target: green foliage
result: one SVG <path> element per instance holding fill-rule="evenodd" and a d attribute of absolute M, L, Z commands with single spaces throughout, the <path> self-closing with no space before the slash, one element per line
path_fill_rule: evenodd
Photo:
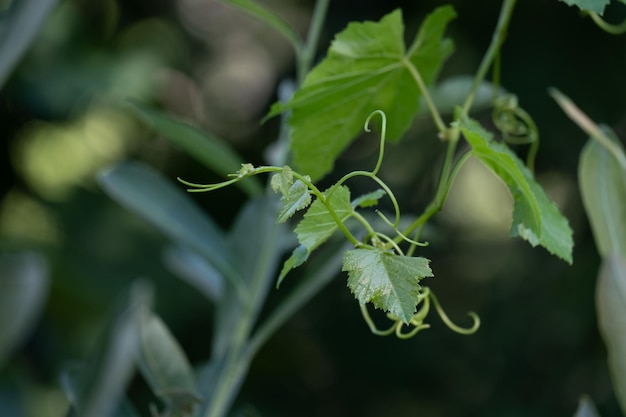
<path fill-rule="evenodd" d="M 345 252 L 342 270 L 349 272 L 348 286 L 361 304 L 371 303 L 375 306 L 400 318 L 404 323 L 408 324 L 415 313 L 421 288 L 419 283 L 422 278 L 434 276 L 428 265 L 429 261 L 425 258 L 401 256 L 376 248 L 363 248 Z"/>
<path fill-rule="evenodd" d="M 463 119 L 459 125 L 460 129 L 472 148 L 472 153 L 496 174 L 508 187 L 514 199 L 514 205 L 513 222 L 511 228 L 511 237 L 519 236 L 528 241 L 532 246 L 541 245 L 550 252 L 571 264 L 573 243 L 572 232 L 565 217 L 560 213 L 557 207 L 547 196 L 541 187 L 534 179 L 532 174 L 512 151 L 506 145 L 494 141 L 491 134 L 486 131 L 476 122 L 470 119 Z"/>
<path fill-rule="evenodd" d="M 626 172 L 614 155 L 599 142 L 591 138 L 585 146 L 581 154 L 579 166 L 579 181 L 582 199 L 591 223 L 596 244 L 599 252 L 604 257 L 616 254 L 626 258 Z M 606 130 L 607 135 L 624 156 L 624 151 L 618 139 L 612 131 Z"/>
<path fill-rule="evenodd" d="M 559 0 L 571 6 L 577 6 L 580 10 L 585 11 L 593 12 L 601 14 L 604 12 L 605 7 L 609 4 L 611 0 Z"/>
<path fill-rule="evenodd" d="M 451 40 L 442 38 L 446 25 L 456 15 L 451 7 L 446 6 L 437 9 L 426 18 L 410 47 L 406 48 L 404 42 L 404 31 L 401 11 L 397 10 L 384 17 L 378 22 L 352 23 L 336 36 L 325 59 L 308 74 L 302 86 L 288 104 L 275 104 L 270 113 L 271 117 L 287 110 L 292 111 L 289 121 L 291 127 L 292 151 L 296 168 L 316 181 L 331 170 L 335 159 L 360 132 L 363 122 L 373 111 L 378 110 L 394 115 L 388 127 L 388 139 L 397 140 L 408 128 L 418 108 L 420 93 L 420 85 L 416 84 L 416 76 L 422 86 L 433 82 L 446 58 L 451 54 L 453 47 Z"/>

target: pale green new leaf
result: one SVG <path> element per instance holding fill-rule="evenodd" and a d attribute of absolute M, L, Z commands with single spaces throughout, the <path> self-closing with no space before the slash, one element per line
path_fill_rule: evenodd
<path fill-rule="evenodd" d="M 571 264 L 573 243 L 572 232 L 566 219 L 560 212 L 557 206 L 551 201 L 542 188 L 535 180 L 532 174 L 518 157 L 504 144 L 493 141 L 490 133 L 486 131 L 475 121 L 465 117 L 458 125 L 472 148 L 474 154 L 482 162 L 507 185 L 514 199 L 513 221 L 510 232 L 512 237 L 521 237 L 529 242 L 533 246 L 541 245 L 551 253 Z"/>
<path fill-rule="evenodd" d="M 599 253 L 603 256 L 607 256 L 614 252 L 626 258 L 626 173 L 617 160 L 601 143 L 593 139 L 589 139 L 581 154 L 579 166 L 579 182 L 583 203 L 591 224 L 595 240 Z M 619 150 L 624 153 L 623 148 L 612 131 L 606 130 L 607 136 L 613 140 Z"/>
<path fill-rule="evenodd" d="M 306 213 L 303 219 L 298 225 L 295 230 L 298 240 L 310 253 L 327 240 L 339 227 L 336 221 L 327 208 L 320 199 L 316 199 Z M 328 203 L 335 213 L 338 219 L 342 222 L 352 215 L 353 209 L 350 200 L 350 192 L 348 188 L 344 186 L 335 187 L 334 186 L 323 192 L 327 199 Z"/>
<path fill-rule="evenodd" d="M 446 6 L 437 9 L 427 17 L 410 49 L 406 49 L 404 42 L 404 28 L 401 11 L 397 10 L 387 15 L 377 22 L 352 23 L 336 36 L 324 60 L 308 74 L 301 88 L 287 104 L 278 103 L 273 106 L 269 116 L 273 116 L 287 110 L 292 111 L 289 121 L 291 127 L 292 149 L 295 164 L 299 172 L 304 172 L 316 181 L 330 171 L 336 158 L 360 132 L 367 117 L 376 109 L 394 116 L 388 119 L 387 138 L 396 141 L 408 128 L 418 109 L 420 92 L 410 69 L 415 69 L 426 84 L 430 84 L 436 77 L 444 61 L 453 50 L 452 41 L 442 38 L 447 24 L 456 15 L 452 7 Z"/>
<path fill-rule="evenodd" d="M 289 166 L 285 166 L 281 171 L 273 175 L 271 179 L 270 184 L 272 188 L 275 192 L 280 193 L 284 196 L 284 195 L 288 194 L 289 190 L 293 183 L 293 170 Z"/>
<path fill-rule="evenodd" d="M 303 264 L 312 252 L 323 243 L 328 240 L 339 227 L 337 222 L 323 202 L 318 198 L 311 205 L 298 225 L 295 230 L 300 245 L 295 249 L 290 257 L 285 262 L 279 276 L 277 286 L 281 283 L 289 271 Z M 334 186 L 323 192 L 328 202 L 340 222 L 344 222 L 348 218 L 354 213 L 352 205 L 350 201 L 350 192 L 348 188 L 344 186 Z"/>
<path fill-rule="evenodd" d="M 363 207 L 361 208 L 371 207 L 377 205 L 379 200 L 387 193 L 383 189 L 378 189 L 374 191 L 363 195 L 359 197 L 352 201 L 352 206 L 356 208 L 357 207 Z"/>
<path fill-rule="evenodd" d="M 415 313 L 421 287 L 419 283 L 422 278 L 433 276 L 428 259 L 419 257 L 400 256 L 384 250 L 361 248 L 345 252 L 342 270 L 349 273 L 348 286 L 352 292 L 361 304 L 371 302 L 376 307 L 396 316 L 408 324 Z"/>
<path fill-rule="evenodd" d="M 281 198 L 282 207 L 277 220 L 278 223 L 283 223 L 289 219 L 295 212 L 308 206 L 311 202 L 311 196 L 307 185 L 300 180 L 296 180 L 289 188 L 288 192 Z"/>
<path fill-rule="evenodd" d="M 559 0 L 571 6 L 576 6 L 582 11 L 593 12 L 597 13 L 601 15 L 604 11 L 605 7 L 610 3 L 610 0 Z"/>

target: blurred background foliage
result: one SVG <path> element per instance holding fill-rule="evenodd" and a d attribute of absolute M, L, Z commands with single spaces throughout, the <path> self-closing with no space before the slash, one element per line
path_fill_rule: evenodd
<path fill-rule="evenodd" d="M 67 402 L 59 384 L 59 373 L 66 365 L 87 355 L 117 299 L 140 276 L 154 283 L 155 307 L 195 364 L 209 358 L 212 307 L 201 295 L 171 273 L 162 260 L 165 239 L 146 222 L 117 205 L 99 189 L 94 179 L 97 170 L 126 159 L 140 159 L 169 176 L 207 183 L 220 178 L 149 130 L 128 108 L 128 98 L 147 103 L 218 135 L 254 164 L 264 161 L 264 152 L 278 134 L 276 119 L 260 124 L 281 80 L 294 76 L 293 53 L 282 37 L 255 20 L 213 0 L 62 0 L 51 11 L 28 50 L 0 90 L 0 121 L 3 131 L 0 191 L 0 250 L 4 253 L 34 251 L 44 258 L 50 282 L 42 313 L 27 337 L 0 371 L 0 415 L 65 416 Z M 596 120 L 610 125 L 622 139 L 626 136 L 626 38 L 607 35 L 565 3 L 519 1 L 502 58 L 503 86 L 518 95 L 521 105 L 534 117 L 543 138 L 537 163 L 537 177 L 570 220 L 576 240 L 573 268 L 524 242 L 508 239 L 511 203 L 504 187 L 475 162 L 465 166 L 446 206 L 429 229 L 431 245 L 423 254 L 431 258 L 436 277 L 429 283 L 453 316 L 460 320 L 468 309 L 480 314 L 483 324 L 477 335 L 463 338 L 439 324 L 409 341 L 371 336 L 341 275 L 280 331 L 257 356 L 237 403 L 241 415 L 294 416 L 572 416 L 582 393 L 592 396 L 602 416 L 619 416 L 607 371 L 606 352 L 596 328 L 594 289 L 599 259 L 580 200 L 576 180 L 578 157 L 586 138 L 563 114 L 546 93 L 550 85 L 567 93 Z M 429 118 L 423 116 L 399 144 L 389 147 L 381 175 L 396 192 L 405 213 L 418 214 L 430 200 L 443 152 Z M 498 1 L 471 2 L 451 1 L 459 15 L 448 33 L 456 41 L 456 52 L 445 66 L 440 79 L 473 73 L 490 39 L 500 6 Z M 397 6 L 403 8 L 409 35 L 440 1 L 348 1 L 332 1 L 319 52 L 350 20 L 377 19 Z M 228 228 L 246 195 L 232 187 L 216 193 L 192 196 L 222 227 Z M 311 0 L 263 0 L 304 35 L 313 4 Z M 366 137 L 352 146 L 338 162 L 337 173 L 373 165 L 378 140 Z M 146 384 L 137 376 L 128 389 L 142 415 L 148 415 Z M 0 1 L 0 23 L 20 1 Z M 613 6 L 604 16 L 617 21 L 626 15 L 624 7 Z M 270 305 L 280 298 L 281 290 L 270 293 Z M 483 121 L 490 120 L 487 112 L 476 115 Z M 299 279 L 295 271 L 288 281 Z"/>

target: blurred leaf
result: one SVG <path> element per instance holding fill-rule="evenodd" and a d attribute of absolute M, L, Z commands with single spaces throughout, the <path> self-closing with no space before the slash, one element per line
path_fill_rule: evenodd
<path fill-rule="evenodd" d="M 453 113 L 456 107 L 465 100 L 470 91 L 475 77 L 468 75 L 461 75 L 448 78 L 438 83 L 429 89 L 431 98 L 440 113 Z M 489 82 L 483 81 L 477 90 L 472 107 L 473 111 L 476 112 L 490 107 L 496 92 L 495 86 Z M 429 114 L 430 112 L 428 108 L 424 106 L 424 100 L 420 96 L 420 101 L 419 114 Z M 505 92 L 501 88 L 499 92 Z"/>
<path fill-rule="evenodd" d="M 284 20 L 257 2 L 250 0 L 218 0 L 224 3 L 230 5 L 243 11 L 251 15 L 270 26 L 283 35 L 286 39 L 290 41 L 296 51 L 299 51 L 302 47 L 302 40 L 296 31 Z"/>
<path fill-rule="evenodd" d="M 41 313 L 46 298 L 48 287 L 48 269 L 44 259 L 36 253 L 22 253 L 11 255 L 0 255 L 0 369 L 10 354 L 24 339 Z"/>
<path fill-rule="evenodd" d="M 337 34 L 324 60 L 308 74 L 302 86 L 288 103 L 275 103 L 268 116 L 273 116 L 288 110 L 293 110 L 288 123 L 292 128 L 292 150 L 297 170 L 311 176 L 315 182 L 331 170 L 336 158 L 360 132 L 368 115 L 375 110 L 381 110 L 394 117 L 388 119 L 387 136 L 390 140 L 397 140 L 408 128 L 418 109 L 420 92 L 411 71 L 418 71 L 426 85 L 434 81 L 444 61 L 452 53 L 453 46 L 451 40 L 441 38 L 448 22 L 456 16 L 452 7 L 446 6 L 437 9 L 426 18 L 408 51 L 404 42 L 404 28 L 401 11 L 397 10 L 387 15 L 377 22 L 350 23 L 346 29 Z"/>
<path fill-rule="evenodd" d="M 528 241 L 532 246 L 541 245 L 551 253 L 571 264 L 573 244 L 572 231 L 566 219 L 560 212 L 558 208 L 548 197 L 521 160 L 504 144 L 493 141 L 491 134 L 483 129 L 479 123 L 466 117 L 458 125 L 467 141 L 471 145 L 473 154 L 507 185 L 514 199 L 513 221 L 510 233 L 513 238 L 519 236 Z"/>
<path fill-rule="evenodd" d="M 626 413 L 626 257 L 611 254 L 603 259 L 598 279 L 596 291 L 596 306 L 598 317 L 599 329 L 605 343 L 608 353 L 609 368 L 611 373 L 614 391 L 623 412 Z"/>
<path fill-rule="evenodd" d="M 219 300 L 223 293 L 223 279 L 219 272 L 203 257 L 199 255 L 194 251 L 185 247 L 179 245 L 175 246 L 173 245 L 164 250 L 164 262 L 168 268 L 182 279 L 195 288 L 209 300 L 214 301 Z"/>
<path fill-rule="evenodd" d="M 222 232 L 202 210 L 181 189 L 176 187 L 151 168 L 138 162 L 121 163 L 112 168 L 99 173 L 98 180 L 105 191 L 114 199 L 127 208 L 148 220 L 174 241 L 182 243 L 203 256 L 213 265 L 241 292 L 245 291 L 242 278 L 236 271 L 231 253 L 227 250 L 225 238 Z"/>
<path fill-rule="evenodd" d="M 184 150 L 191 156 L 195 158 L 210 169 L 225 177 L 230 174 L 239 170 L 244 161 L 230 146 L 220 139 L 189 124 L 175 119 L 161 112 L 137 102 L 132 101 L 130 108 L 154 130 L 167 139 Z M 235 183 L 251 196 L 262 194 L 263 188 L 256 177 L 251 177 Z"/>
<path fill-rule="evenodd" d="M 559 0 L 571 6 L 576 6 L 583 11 L 594 12 L 599 14 L 603 14 L 605 7 L 609 4 L 611 0 Z"/>
<path fill-rule="evenodd" d="M 0 86 L 4 85 L 11 72 L 31 44 L 49 13 L 50 13 L 56 4 L 58 0 L 23 0 L 21 1 L 13 1 L 8 11 L 4 12 L 0 24 Z"/>
<path fill-rule="evenodd" d="M 311 202 L 311 195 L 307 185 L 300 180 L 296 180 L 289 188 L 288 192 L 282 196 L 281 200 L 282 204 L 282 207 L 277 220 L 278 223 L 283 223 L 285 222 L 298 211 L 307 207 Z"/>
<path fill-rule="evenodd" d="M 574 416 L 575 417 L 600 417 L 593 402 L 592 399 L 587 396 L 583 396 L 579 402 L 579 406 Z"/>
<path fill-rule="evenodd" d="M 348 272 L 348 286 L 360 304 L 373 303 L 375 307 L 391 313 L 408 324 L 415 313 L 421 287 L 419 283 L 422 278 L 433 276 L 427 258 L 402 256 L 377 249 L 363 248 L 347 251 L 344 255 L 343 266 L 342 270 Z"/>
<path fill-rule="evenodd" d="M 159 317 L 147 311 L 142 318 L 140 331 L 141 337 L 141 345 L 139 359 L 140 370 L 154 393 L 165 403 L 168 410 L 175 412 L 188 409 L 192 409 L 199 396 L 192 368 L 184 352 L 176 340 Z"/>
<path fill-rule="evenodd" d="M 75 415 L 82 417 L 106 417 L 116 415 L 122 401 L 125 387 L 133 375 L 140 347 L 140 329 L 142 316 L 150 306 L 152 295 L 151 289 L 143 282 L 135 282 L 131 288 L 129 300 L 121 314 L 116 317 L 107 333 L 103 335 L 103 342 L 98 344 L 98 350 L 91 358 L 88 365 L 77 376 L 75 380 L 71 374 L 67 377 L 64 385 L 69 394 L 68 396 L 74 407 Z"/>
<path fill-rule="evenodd" d="M 600 254 L 604 257 L 614 253 L 626 258 L 626 173 L 614 156 L 600 143 L 593 139 L 589 139 L 582 152 L 579 165 L 579 181 L 582 198 L 586 212 L 589 218 L 597 247 Z M 614 141 L 619 150 L 623 153 L 623 148 L 611 130 L 604 129 L 607 136 Z"/>
<path fill-rule="evenodd" d="M 387 194 L 383 189 L 378 189 L 374 191 L 360 196 L 352 201 L 352 207 L 356 208 L 357 207 L 361 207 L 363 208 L 376 206 L 381 198 Z"/>
<path fill-rule="evenodd" d="M 244 314 L 256 317 L 275 278 L 277 266 L 286 248 L 293 243 L 292 235 L 285 225 L 276 223 L 277 209 L 277 195 L 270 193 L 265 198 L 251 200 L 242 208 L 229 234 L 228 241 L 228 246 L 237 260 L 238 273 L 244 278 L 249 297 L 245 299 L 235 299 L 235 295 L 228 287 L 218 305 L 214 344 L 214 353 L 219 357 L 227 352 L 233 336 L 232 331 L 240 316 Z"/>

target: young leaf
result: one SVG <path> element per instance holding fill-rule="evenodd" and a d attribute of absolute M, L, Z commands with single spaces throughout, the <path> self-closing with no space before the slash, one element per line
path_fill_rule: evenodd
<path fill-rule="evenodd" d="M 273 175 L 271 179 L 270 184 L 272 188 L 275 192 L 280 193 L 284 196 L 284 195 L 288 194 L 289 190 L 293 183 L 293 170 L 289 166 L 285 166 L 281 171 Z"/>
<path fill-rule="evenodd" d="M 383 189 L 378 189 L 374 191 L 363 195 L 359 197 L 352 201 L 352 205 L 354 208 L 359 207 L 365 208 L 374 206 L 378 204 L 378 200 L 383 197 L 386 193 Z"/>
<path fill-rule="evenodd" d="M 294 251 L 284 264 L 278 279 L 277 286 L 281 283 L 289 271 L 301 265 L 307 260 L 310 253 L 332 236 L 339 226 L 325 205 L 317 198 L 305 214 L 303 219 L 298 225 L 295 230 L 300 245 Z M 328 200 L 329 205 L 330 205 L 340 221 L 343 222 L 352 215 L 353 209 L 350 199 L 350 192 L 348 188 L 344 186 L 334 186 L 326 190 L 324 194 Z"/>
<path fill-rule="evenodd" d="M 541 187 L 534 179 L 532 174 L 518 157 L 504 144 L 493 141 L 490 133 L 486 131 L 474 120 L 465 117 L 458 125 L 464 136 L 472 147 L 474 155 L 507 185 L 514 199 L 514 207 L 513 220 L 510 233 L 513 238 L 519 236 L 526 240 L 533 246 L 541 245 L 551 253 L 571 264 L 573 243 L 572 232 L 566 219 L 560 212 L 557 206 L 550 200 Z"/>
<path fill-rule="evenodd" d="M 295 230 L 299 241 L 310 253 L 323 243 L 338 229 L 338 225 L 326 206 L 318 199 L 316 199 L 306 213 L 303 219 L 298 225 Z M 333 186 L 324 192 L 330 206 L 337 215 L 340 221 L 345 221 L 353 212 L 352 206 L 350 200 L 350 192 L 348 188 L 344 186 L 335 187 Z"/>
<path fill-rule="evenodd" d="M 577 6 L 581 11 L 594 12 L 599 14 L 603 14 L 605 8 L 610 2 L 610 0 L 559 0 L 571 6 Z"/>
<path fill-rule="evenodd" d="M 387 137 L 391 140 L 397 140 L 408 128 L 418 109 L 420 92 L 411 71 L 417 71 L 427 85 L 434 80 L 444 61 L 453 50 L 452 41 L 441 38 L 448 22 L 456 16 L 452 7 L 446 6 L 437 9 L 425 19 L 410 49 L 406 49 L 404 42 L 404 30 L 401 11 L 397 10 L 387 15 L 377 22 L 352 23 L 334 39 L 325 59 L 308 74 L 301 88 L 287 104 L 277 103 L 271 108 L 270 117 L 288 110 L 293 110 L 289 122 L 292 128 L 292 148 L 295 164 L 299 171 L 309 175 L 316 181 L 331 170 L 335 159 L 361 131 L 363 121 L 376 109 L 395 115 L 387 123 Z"/>
<path fill-rule="evenodd" d="M 277 220 L 278 223 L 283 223 L 289 219 L 295 212 L 308 206 L 311 202 L 311 195 L 307 185 L 300 180 L 296 180 L 289 188 L 288 192 L 281 198 L 282 207 Z"/>
<path fill-rule="evenodd" d="M 601 143 L 593 139 L 589 139 L 581 154 L 579 166 L 579 179 L 580 189 L 585 209 L 590 220 L 595 240 L 599 252 L 603 257 L 613 253 L 626 257 L 626 173 L 613 154 L 606 149 Z M 613 133 L 609 131 L 607 135 L 617 146 L 620 151 L 624 153 L 623 148 Z"/>
<path fill-rule="evenodd" d="M 415 312 L 419 294 L 421 289 L 419 282 L 423 277 L 433 277 L 428 258 L 401 256 L 386 251 L 375 249 L 356 249 L 345 252 L 342 270 L 349 273 L 348 286 L 352 292 L 361 304 L 372 302 L 378 308 L 395 315 L 408 324 Z"/>

